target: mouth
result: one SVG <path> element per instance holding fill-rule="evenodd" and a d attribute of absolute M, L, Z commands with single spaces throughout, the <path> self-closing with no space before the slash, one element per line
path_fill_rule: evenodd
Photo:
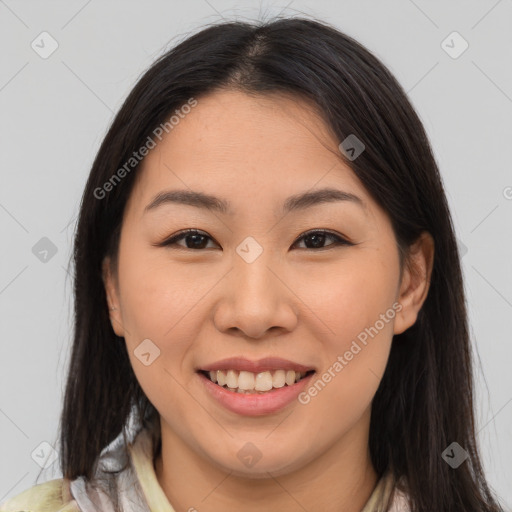
<path fill-rule="evenodd" d="M 210 371 L 204 370 L 196 371 L 217 386 L 233 393 L 259 395 L 272 393 L 282 388 L 290 387 L 307 378 L 314 374 L 316 370 L 302 371 L 288 370 L 280 369 L 271 371 L 269 370 L 257 373 L 246 371 L 240 371 L 231 369 Z"/>

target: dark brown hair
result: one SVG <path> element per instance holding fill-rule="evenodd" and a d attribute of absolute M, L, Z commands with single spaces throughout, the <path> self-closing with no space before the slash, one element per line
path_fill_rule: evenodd
<path fill-rule="evenodd" d="M 241 90 L 249 94 L 286 93 L 315 104 L 332 133 L 341 141 L 353 133 L 365 144 L 365 151 L 352 162 L 340 154 L 374 199 L 389 215 L 400 252 L 407 262 L 407 249 L 426 230 L 435 241 L 435 256 L 429 293 L 414 325 L 393 339 L 388 365 L 372 404 L 369 446 L 374 467 L 379 476 L 388 471 L 406 480 L 413 511 L 495 512 L 501 509 L 488 486 L 481 465 L 475 433 L 472 366 L 467 315 L 459 255 L 451 217 L 439 172 L 425 130 L 401 86 L 386 67 L 357 41 L 325 23 L 311 19 L 287 18 L 258 23 L 225 22 L 210 26 L 187 38 L 158 59 L 136 84 L 116 116 L 96 155 L 82 199 L 74 248 L 74 339 L 61 419 L 60 460 L 64 478 L 92 477 L 99 452 L 124 430 L 132 408 L 137 411 L 141 427 L 158 428 L 158 414 L 141 389 L 130 365 L 124 339 L 116 336 L 111 327 L 102 278 L 102 262 L 106 254 L 116 258 L 123 213 L 140 166 L 136 166 L 99 200 L 97 192 L 148 138 L 181 105 L 222 88 Z M 469 457 L 457 470 L 449 466 L 440 455 L 454 440 L 468 452 Z"/>

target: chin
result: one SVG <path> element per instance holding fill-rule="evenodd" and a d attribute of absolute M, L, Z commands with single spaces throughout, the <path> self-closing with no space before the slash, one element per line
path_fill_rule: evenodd
<path fill-rule="evenodd" d="M 292 455 L 297 455 L 296 450 L 284 451 L 277 452 L 272 448 L 267 448 L 260 451 L 255 448 L 253 444 L 247 443 L 243 448 L 234 453 L 232 457 L 227 458 L 224 452 L 220 458 L 215 458 L 214 454 L 209 455 L 212 461 L 220 468 L 234 476 L 242 478 L 261 479 L 268 479 L 270 475 L 275 476 L 286 475 L 300 468 L 305 462 L 303 458 L 295 460 Z"/>

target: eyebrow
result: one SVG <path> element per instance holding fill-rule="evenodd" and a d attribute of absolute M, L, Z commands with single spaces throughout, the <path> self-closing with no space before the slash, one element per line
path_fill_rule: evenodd
<path fill-rule="evenodd" d="M 229 201 L 199 191 L 183 190 L 175 190 L 171 191 L 164 191 L 157 194 L 145 208 L 144 213 L 153 210 L 164 204 L 183 204 L 231 216 L 234 215 L 231 205 Z M 366 205 L 361 198 L 351 193 L 333 188 L 323 188 L 294 195 L 287 198 L 283 204 L 282 209 L 282 214 L 305 209 L 321 204 L 343 201 L 347 201 L 358 205 L 366 210 Z"/>

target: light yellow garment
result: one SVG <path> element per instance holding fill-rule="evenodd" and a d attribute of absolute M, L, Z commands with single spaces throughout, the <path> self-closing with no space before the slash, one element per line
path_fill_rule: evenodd
<path fill-rule="evenodd" d="M 52 480 L 35 486 L 24 491 L 0 505 L 0 512 L 82 512 L 77 502 L 78 497 L 71 494 L 70 481 L 61 478 Z M 147 502 L 147 508 L 143 510 L 134 508 L 132 512 L 175 512 L 157 480 L 153 464 L 153 449 L 151 437 L 146 431 L 141 431 L 137 436 L 133 445 L 128 446 L 131 461 L 131 465 L 128 470 L 132 471 L 139 483 Z M 369 500 L 361 512 L 385 512 L 388 501 L 393 497 L 393 503 L 388 512 L 409 512 L 404 494 L 396 493 L 392 496 L 394 481 L 389 473 L 380 479 Z M 103 512 L 101 509 L 94 512 Z"/>

